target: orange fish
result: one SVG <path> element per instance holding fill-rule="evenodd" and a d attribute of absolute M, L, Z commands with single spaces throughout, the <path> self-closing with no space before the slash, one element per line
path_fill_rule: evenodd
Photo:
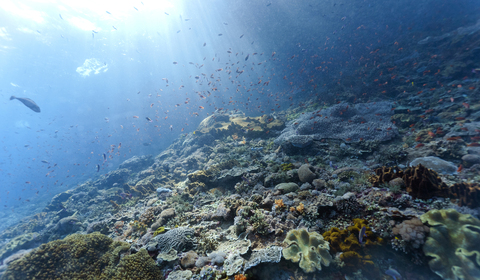
<path fill-rule="evenodd" d="M 471 108 L 470 107 L 470 105 L 468 103 L 464 102 L 461 104 L 467 109 Z"/>
<path fill-rule="evenodd" d="M 454 137 L 450 137 L 445 140 L 449 141 L 453 141 L 460 140 L 463 138 L 461 136 L 458 136 Z"/>
<path fill-rule="evenodd" d="M 435 133 L 431 131 L 429 131 L 428 134 L 430 137 L 435 137 Z"/>
<path fill-rule="evenodd" d="M 454 102 L 454 98 L 452 96 L 450 99 L 451 102 Z"/>
<path fill-rule="evenodd" d="M 139 117 L 134 115 L 133 118 L 139 118 Z"/>
<path fill-rule="evenodd" d="M 467 144 L 466 146 L 471 147 L 480 147 L 480 144 L 476 142 L 472 142 L 474 143 Z"/>
<path fill-rule="evenodd" d="M 204 107 L 203 106 L 199 106 L 200 109 L 204 109 Z"/>
<path fill-rule="evenodd" d="M 351 141 L 353 139 L 350 138 L 348 138 L 344 140 L 348 141 Z"/>
<path fill-rule="evenodd" d="M 423 143 L 420 143 L 416 145 L 415 148 L 419 148 L 425 146 Z"/>
<path fill-rule="evenodd" d="M 463 165 L 462 167 L 461 163 L 457 170 L 457 173 L 460 173 L 463 169 Z"/>
<path fill-rule="evenodd" d="M 463 117 L 456 117 L 455 120 L 465 120 L 465 118 Z"/>

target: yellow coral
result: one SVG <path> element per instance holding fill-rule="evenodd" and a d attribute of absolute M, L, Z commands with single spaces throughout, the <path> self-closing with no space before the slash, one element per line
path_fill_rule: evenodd
<path fill-rule="evenodd" d="M 275 199 L 275 204 L 277 208 L 282 208 L 286 207 L 284 203 L 283 204 L 283 199 Z"/>
<path fill-rule="evenodd" d="M 305 210 L 304 204 L 302 203 L 300 203 L 296 208 L 296 209 L 299 213 L 303 214 Z"/>

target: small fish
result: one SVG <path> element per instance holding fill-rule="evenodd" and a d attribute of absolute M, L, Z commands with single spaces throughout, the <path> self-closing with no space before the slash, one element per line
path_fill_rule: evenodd
<path fill-rule="evenodd" d="M 247 61 L 249 57 L 249 54 L 247 54 L 246 58 L 245 56 L 245 61 Z"/>
<path fill-rule="evenodd" d="M 203 47 L 207 46 L 206 45 L 206 42 L 204 42 Z"/>
<path fill-rule="evenodd" d="M 239 39 L 243 38 L 244 34 L 242 34 L 239 38 L 241 38 Z"/>
<path fill-rule="evenodd" d="M 47 164 L 49 164 L 49 162 L 45 160 L 43 160 L 40 162 Z"/>
<path fill-rule="evenodd" d="M 394 278 L 394 280 L 401 279 L 402 279 L 402 278 L 399 272 L 394 269 L 391 268 L 387 270 L 386 269 L 385 274 L 386 274 Z"/>
<path fill-rule="evenodd" d="M 457 173 L 460 173 L 463 169 L 463 167 L 461 163 L 457 170 Z"/>
<path fill-rule="evenodd" d="M 11 96 L 10 99 L 11 100 L 17 99 L 18 100 L 24 104 L 26 106 L 35 112 L 40 113 L 41 111 L 38 105 L 32 100 L 28 98 L 18 98 L 14 96 Z"/>
<path fill-rule="evenodd" d="M 148 117 L 146 117 L 147 121 L 152 122 L 154 122 Z"/>
<path fill-rule="evenodd" d="M 134 115 L 133 118 L 140 118 L 138 116 Z"/>
<path fill-rule="evenodd" d="M 96 166 L 96 167 L 98 173 L 100 169 L 100 165 L 98 163 Z"/>
<path fill-rule="evenodd" d="M 173 131 L 173 125 L 170 125 L 170 130 Z"/>
<path fill-rule="evenodd" d="M 470 105 L 468 103 L 464 102 L 461 104 L 467 109 L 471 108 L 470 107 Z"/>
<path fill-rule="evenodd" d="M 366 228 L 367 227 L 363 226 L 359 233 L 359 243 L 363 244 L 363 237 L 367 237 L 366 232 Z"/>
<path fill-rule="evenodd" d="M 163 12 L 168 16 L 170 15 L 166 12 Z"/>
<path fill-rule="evenodd" d="M 112 14 L 108 11 L 106 11 L 106 13 L 111 15 Z"/>
<path fill-rule="evenodd" d="M 60 13 L 59 16 L 63 21 L 63 18 Z"/>
<path fill-rule="evenodd" d="M 222 36 L 224 34 L 219 33 L 221 34 L 218 34 L 218 36 Z"/>
<path fill-rule="evenodd" d="M 116 27 L 112 25 L 113 29 L 117 30 L 117 28 Z"/>
<path fill-rule="evenodd" d="M 136 10 L 139 11 L 136 7 L 132 7 Z"/>
<path fill-rule="evenodd" d="M 103 158 L 105 162 L 107 159 L 107 157 L 105 153 L 103 153 Z"/>
<path fill-rule="evenodd" d="M 271 6 L 272 3 L 268 3 L 266 6 L 268 7 Z"/>

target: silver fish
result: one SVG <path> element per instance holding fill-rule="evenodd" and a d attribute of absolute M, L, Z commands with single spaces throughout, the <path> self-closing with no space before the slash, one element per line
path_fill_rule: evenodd
<path fill-rule="evenodd" d="M 19 98 L 11 95 L 10 100 L 12 100 L 16 99 L 20 101 L 26 106 L 35 112 L 39 113 L 41 111 L 38 105 L 32 100 L 28 98 Z"/>
<path fill-rule="evenodd" d="M 364 225 L 359 233 L 359 237 L 358 237 L 360 245 L 361 244 L 363 244 L 363 237 L 367 237 L 366 232 L 365 234 L 366 230 L 366 228 Z"/>

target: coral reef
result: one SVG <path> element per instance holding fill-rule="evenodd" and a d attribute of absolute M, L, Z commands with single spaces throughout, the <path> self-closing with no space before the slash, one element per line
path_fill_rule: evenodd
<path fill-rule="evenodd" d="M 8 267 L 2 279 L 94 279 L 163 279 L 163 275 L 145 250 L 141 250 L 137 253 L 132 255 L 120 256 L 128 253 L 130 247 L 127 243 L 115 241 L 107 237 L 98 233 L 94 233 L 86 235 L 73 234 L 62 240 L 56 240 L 42 245 L 28 254 L 24 257 L 11 263 Z"/>
<path fill-rule="evenodd" d="M 477 279 L 480 274 L 480 242 L 480 220 L 474 218 L 470 215 L 461 214 L 452 209 L 446 210 L 431 210 L 420 217 L 422 221 L 430 226 L 430 234 L 423 248 L 425 255 L 432 258 L 429 262 L 431 270 L 444 279 Z"/>
<path fill-rule="evenodd" d="M 290 260 L 293 262 L 299 262 L 299 267 L 308 273 L 314 272 L 317 270 L 322 270 L 322 265 L 329 266 L 332 259 L 330 255 L 328 242 L 325 242 L 322 236 L 315 232 L 309 232 L 305 229 L 301 229 L 297 230 L 292 230 L 288 232 L 284 241 L 289 246 L 283 250 L 282 253 L 285 259 Z"/>

